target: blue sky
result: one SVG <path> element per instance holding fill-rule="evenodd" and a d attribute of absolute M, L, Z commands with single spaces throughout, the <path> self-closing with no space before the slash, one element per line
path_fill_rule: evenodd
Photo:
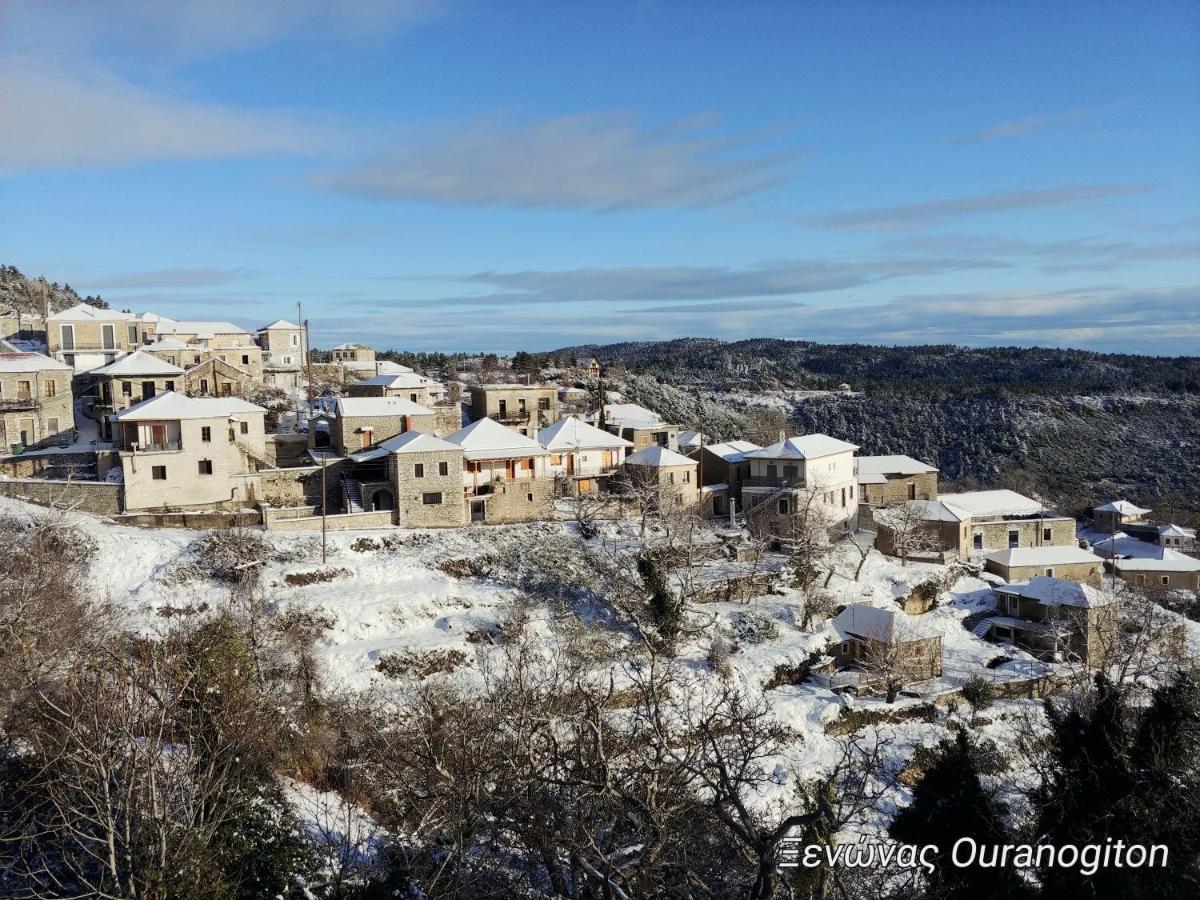
<path fill-rule="evenodd" d="M 351 339 L 412 350 L 545 349 L 569 344 L 701 335 L 883 343 L 1039 344 L 1154 353 L 1197 353 L 1200 340 L 1200 6 L 1192 2 L 654 2 L 568 3 L 471 0 L 296 0 L 68 3 L 3 0 L 0 24 L 0 260 L 105 297 L 116 306 L 256 325 L 305 310 L 317 347 Z"/>

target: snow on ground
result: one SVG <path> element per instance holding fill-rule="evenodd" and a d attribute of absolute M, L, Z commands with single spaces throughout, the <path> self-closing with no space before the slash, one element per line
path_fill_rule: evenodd
<path fill-rule="evenodd" d="M 286 799 L 298 817 L 307 835 L 318 853 L 325 878 L 342 878 L 363 873 L 375 864 L 380 847 L 387 835 L 366 810 L 347 801 L 335 792 L 319 790 L 309 785 L 287 777 L 280 777 L 280 784 Z"/>
<path fill-rule="evenodd" d="M 261 572 L 261 596 L 277 610 L 322 610 L 335 620 L 320 642 L 326 683 L 332 691 L 363 691 L 386 680 L 376 666 L 390 653 L 458 650 L 465 658 L 451 677 L 463 685 L 477 684 L 488 658 L 488 643 L 477 638 L 506 618 L 520 594 L 511 561 L 540 546 L 559 560 L 570 551 L 571 524 L 533 523 L 526 525 L 422 531 L 391 529 L 329 534 L 327 563 L 320 563 L 320 535 L 264 533 L 277 555 Z M 794 799 L 795 778 L 815 778 L 835 763 L 843 747 L 829 727 L 851 713 L 878 720 L 867 732 L 889 742 L 887 755 L 901 766 L 919 746 L 930 746 L 953 735 L 950 727 L 971 717 L 962 703 L 956 713 L 942 703 L 929 720 L 930 701 L 976 676 L 1011 682 L 1042 674 L 1050 669 L 1019 649 L 982 640 L 962 626 L 964 618 L 994 606 L 990 585 L 981 578 L 961 576 L 918 621 L 921 629 L 942 636 L 944 676 L 912 687 L 892 705 L 879 697 L 851 697 L 808 682 L 767 687 L 780 667 L 793 667 L 822 652 L 835 638 L 829 623 L 818 622 L 803 630 L 801 597 L 787 588 L 749 601 L 698 604 L 693 615 L 700 634 L 680 647 L 679 661 L 713 688 L 719 684 L 706 659 L 717 630 L 730 637 L 732 677 L 752 696 L 766 696 L 776 717 L 799 735 L 757 802 L 783 807 Z M 98 551 L 86 574 L 94 591 L 124 612 L 129 628 L 153 633 L 165 627 L 165 613 L 190 608 L 220 609 L 230 601 L 230 586 L 206 580 L 177 582 L 171 575 L 192 559 L 188 547 L 202 533 L 183 529 L 148 529 L 113 524 L 82 513 L 64 513 L 95 540 Z M 946 567 L 925 563 L 908 564 L 871 552 L 855 580 L 860 555 L 852 546 L 842 545 L 832 555 L 835 573 L 828 586 L 838 605 L 864 601 L 891 607 L 923 581 L 946 575 Z M 1010 700 L 996 703 L 975 724 L 977 733 L 995 741 L 1008 759 L 1014 759 L 1019 724 L 1041 718 L 1040 701 Z M 545 604 L 534 609 L 530 627 L 538 641 L 549 642 L 558 632 L 560 611 Z M 636 523 L 605 523 L 598 541 L 616 547 L 636 534 Z M 482 576 L 455 577 L 440 568 L 452 560 L 486 560 Z M 0 515 L 60 515 L 0 497 Z M 286 577 L 324 569 L 338 572 L 330 581 L 290 585 Z M 320 798 L 309 788 L 294 784 L 292 792 L 301 807 Z M 907 788 L 888 796 L 882 815 L 894 804 L 907 802 Z M 581 600 L 574 613 L 586 622 L 591 612 Z M 1189 622 L 1189 640 L 1200 644 L 1200 628 Z M 1009 774 L 1014 783 L 1033 774 L 1019 770 Z M 1001 656 L 1012 660 L 992 668 L 987 665 Z M 347 843 L 357 844 L 352 827 Z"/>

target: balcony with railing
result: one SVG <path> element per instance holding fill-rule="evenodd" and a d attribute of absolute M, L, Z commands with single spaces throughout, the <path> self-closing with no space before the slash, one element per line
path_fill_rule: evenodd
<path fill-rule="evenodd" d="M 768 488 L 772 489 L 795 488 L 800 489 L 805 487 L 805 481 L 803 477 L 748 476 L 741 480 L 740 485 L 743 489 L 748 488 Z"/>
<path fill-rule="evenodd" d="M 530 412 L 526 409 L 519 409 L 515 410 L 499 410 L 489 416 L 502 424 L 509 425 L 527 423 L 530 419 Z"/>
<path fill-rule="evenodd" d="M 16 411 L 33 410 L 37 408 L 38 404 L 37 398 L 28 393 L 21 393 L 14 397 L 10 398 L 6 397 L 0 397 L 0 411 Z"/>

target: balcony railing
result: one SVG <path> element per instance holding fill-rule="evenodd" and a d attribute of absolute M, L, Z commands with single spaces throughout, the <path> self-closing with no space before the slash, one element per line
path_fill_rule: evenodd
<path fill-rule="evenodd" d="M 803 488 L 805 485 L 803 477 L 782 478 L 784 477 L 751 476 L 741 479 L 740 484 L 742 488 Z"/>
<path fill-rule="evenodd" d="M 168 441 L 159 443 L 151 443 L 137 446 L 137 452 L 165 452 L 178 451 L 182 449 L 180 441 Z"/>
<path fill-rule="evenodd" d="M 32 410 L 37 408 L 37 399 L 31 396 L 19 396 L 15 398 L 0 398 L 0 410 Z"/>
<path fill-rule="evenodd" d="M 528 410 L 507 410 L 509 411 L 498 412 L 490 417 L 503 424 L 523 423 L 528 422 L 530 418 L 530 414 Z"/>

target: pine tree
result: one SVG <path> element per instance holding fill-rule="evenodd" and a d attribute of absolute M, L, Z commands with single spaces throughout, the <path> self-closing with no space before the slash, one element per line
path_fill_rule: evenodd
<path fill-rule="evenodd" d="M 955 739 L 941 742 L 935 759 L 913 791 L 912 803 L 897 815 L 890 828 L 891 837 L 904 843 L 920 845 L 934 844 L 939 848 L 934 873 L 929 877 L 925 897 L 940 900 L 1004 900 L 1031 896 L 1030 892 L 1013 869 L 984 868 L 979 866 L 955 867 L 951 860 L 952 847 L 961 838 L 970 837 L 980 845 L 1011 843 L 1004 817 L 1006 810 L 983 785 L 980 779 L 977 751 L 964 731 L 960 731 Z"/>

